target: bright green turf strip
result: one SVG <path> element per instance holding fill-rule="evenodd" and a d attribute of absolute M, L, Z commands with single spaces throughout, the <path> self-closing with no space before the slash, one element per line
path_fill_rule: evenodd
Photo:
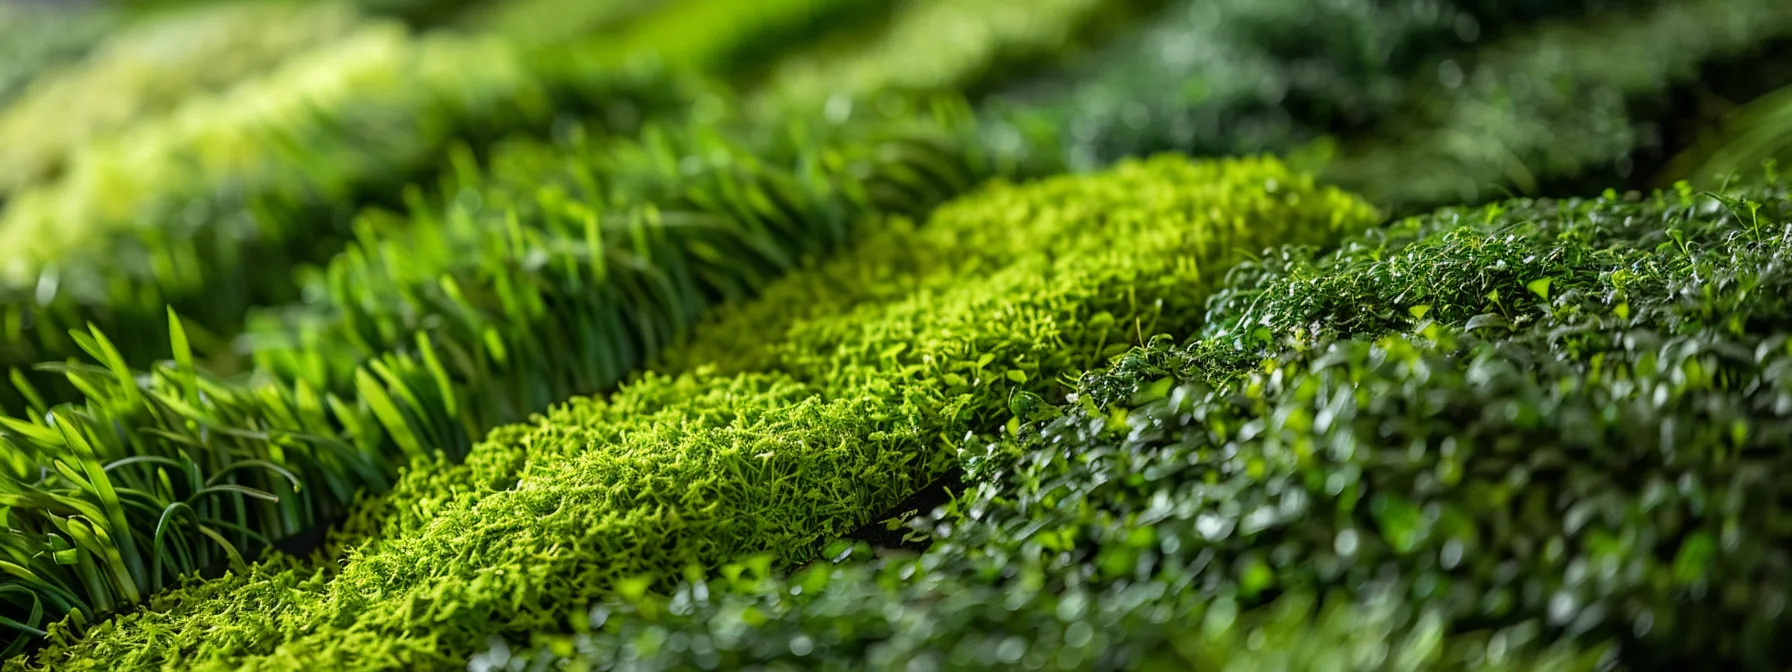
<path fill-rule="evenodd" d="M 943 669 L 1443 669 L 1783 669 L 1789 657 L 1782 608 L 1792 596 L 1786 492 L 1792 417 L 1789 393 L 1792 199 L 1783 184 L 1734 190 L 1719 198 L 1667 192 L 1641 198 L 1509 202 L 1483 209 L 1453 209 L 1361 233 L 1332 252 L 1293 245 L 1235 269 L 1211 302 L 1200 338 L 1182 346 L 1163 338 L 1084 378 L 1063 408 L 1018 407 L 1023 430 L 977 442 L 960 456 L 974 486 L 958 500 L 911 523 L 935 542 L 920 558 L 859 559 L 775 579 L 741 566 L 701 586 L 686 582 L 663 597 L 623 598 L 566 614 L 590 634 L 556 636 L 523 653 L 497 646 L 475 664 L 575 661 L 640 669 L 889 669 L 920 659 Z"/>
<path fill-rule="evenodd" d="M 1058 178 L 1027 186 L 994 186 L 942 209 L 920 228 L 897 222 L 850 254 L 779 282 L 767 291 L 766 305 L 795 313 L 779 317 L 750 307 L 699 335 L 695 350 L 710 351 L 706 338 L 732 341 L 739 324 L 763 324 L 786 343 L 743 356 L 765 365 L 756 372 L 725 373 L 712 366 L 674 377 L 652 374 L 603 399 L 575 399 L 533 424 L 500 428 L 461 465 L 416 469 L 351 527 L 380 534 L 345 553 L 339 570 L 281 571 L 268 567 L 151 598 L 152 609 L 96 626 L 80 639 L 62 631 L 36 661 L 60 669 L 119 669 L 175 662 L 204 669 L 311 669 L 343 667 L 456 667 L 488 634 L 547 626 L 574 602 L 671 580 L 687 565 L 709 567 L 756 552 L 774 551 L 783 564 L 813 557 L 817 537 L 841 533 L 904 496 L 951 461 L 954 445 L 968 431 L 993 429 L 1013 393 L 1060 390 L 1060 377 L 1101 362 L 1103 349 L 1153 329 L 1188 328 L 1198 319 L 1200 298 L 1239 253 L 1292 237 L 1320 242 L 1373 221 L 1369 208 L 1265 161 L 1201 164 L 1163 158 L 1094 176 Z M 844 314 L 805 302 L 833 292 L 856 298 Z"/>

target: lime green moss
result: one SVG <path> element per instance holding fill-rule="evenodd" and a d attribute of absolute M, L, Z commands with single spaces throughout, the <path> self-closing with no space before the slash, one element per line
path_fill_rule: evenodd
<path fill-rule="evenodd" d="M 860 243 L 852 253 L 774 284 L 765 296 L 698 333 L 691 356 L 673 358 L 696 366 L 678 375 L 649 374 L 605 399 L 574 399 L 532 423 L 498 429 L 459 466 L 418 467 L 350 526 L 355 534 L 379 533 L 342 554 L 340 567 L 307 572 L 268 566 L 152 599 L 150 608 L 92 628 L 84 637 L 58 626 L 47 649 L 16 668 L 117 669 L 175 664 L 203 669 L 453 668 L 490 635 L 546 626 L 575 603 L 619 591 L 627 594 L 675 580 L 686 566 L 707 567 L 767 551 L 782 565 L 815 557 L 817 539 L 860 524 L 947 466 L 966 432 L 993 430 L 1012 399 L 1063 391 L 1061 378 L 1103 361 L 1102 352 L 1154 330 L 1192 327 L 1206 292 L 1241 254 L 1290 238 L 1321 243 L 1373 221 L 1371 209 L 1264 160 L 1198 164 L 1166 157 L 1086 177 L 1064 177 L 1023 186 L 995 185 L 940 210 L 921 228 L 900 220 Z M 841 300 L 808 303 L 837 292 Z"/>

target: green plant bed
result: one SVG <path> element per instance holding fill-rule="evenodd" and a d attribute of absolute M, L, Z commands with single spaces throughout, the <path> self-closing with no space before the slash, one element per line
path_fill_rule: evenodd
<path fill-rule="evenodd" d="M 298 299 L 291 272 L 297 265 L 329 258 L 351 233 L 352 216 L 364 205 L 390 203 L 413 181 L 429 179 L 452 149 L 482 146 L 512 132 L 552 125 L 557 111 L 585 111 L 592 131 L 631 133 L 651 110 L 672 111 L 690 99 L 691 87 L 681 79 L 638 70 L 567 79 L 531 77 L 523 60 L 502 46 L 449 39 L 414 40 L 397 33 L 374 31 L 342 43 L 338 49 L 215 99 L 194 103 L 158 127 L 95 150 L 54 188 L 28 194 L 10 204 L 0 229 L 11 271 L 0 290 L 10 366 L 80 356 L 65 330 L 94 324 L 119 338 L 119 350 L 132 366 L 144 366 L 166 351 L 164 304 L 194 321 L 196 344 L 207 361 L 230 356 L 227 344 L 250 307 Z M 325 100 L 334 100 L 335 112 L 310 113 Z M 259 106 L 286 107 L 284 112 L 257 114 Z M 229 373 L 228 361 L 213 368 Z"/>
<path fill-rule="evenodd" d="M 947 124 L 907 117 L 810 125 L 810 136 L 759 140 L 784 152 L 759 164 L 742 148 L 699 134 L 710 171 L 706 183 L 671 145 L 605 141 L 604 151 L 569 149 L 539 173 L 500 160 L 486 181 L 470 171 L 447 212 L 420 212 L 417 222 L 376 221 L 323 284 L 340 303 L 316 307 L 312 349 L 287 361 L 275 358 L 248 383 L 224 382 L 198 372 L 183 329 L 173 362 L 139 374 L 100 332 L 70 334 L 101 367 L 73 364 L 54 368 L 86 402 L 59 408 L 52 423 L 42 394 L 21 383 L 31 407 L 7 423 L 11 468 L 0 486 L 21 495 L 9 512 L 15 533 L 3 536 L 34 595 L 55 594 L 48 617 L 17 617 L 34 629 L 76 608 L 90 616 L 139 601 L 166 582 L 209 566 L 207 559 L 247 552 L 338 519 L 359 492 L 385 490 L 399 466 L 440 453 L 455 461 L 489 428 L 545 409 L 555 401 L 608 388 L 666 344 L 681 336 L 711 302 L 744 299 L 800 261 L 825 253 L 885 214 L 919 213 L 980 177 L 975 146 L 953 137 Z M 124 506 L 76 556 L 112 569 L 110 575 L 49 561 L 41 549 L 60 550 L 56 522 L 72 514 L 95 518 L 80 502 L 104 508 Z M 121 465 L 104 479 L 135 498 L 112 502 L 82 465 Z M 54 428 L 78 426 L 79 442 Z"/>
<path fill-rule="evenodd" d="M 709 568 L 766 551 L 768 568 L 816 558 L 818 538 L 845 533 L 946 469 L 966 432 L 995 430 L 1013 401 L 1062 393 L 1064 375 L 1088 368 L 1152 328 L 1192 328 L 1207 290 L 1242 252 L 1292 238 L 1320 243 L 1373 221 L 1369 207 L 1264 160 L 1198 164 L 1167 157 L 1087 177 L 1057 178 L 1023 186 L 995 185 L 941 208 L 922 227 L 898 217 L 856 243 L 854 251 L 772 284 L 761 299 L 723 312 L 663 366 L 685 373 L 646 375 L 605 398 L 576 398 L 530 423 L 498 429 L 459 465 L 420 465 L 350 522 L 340 564 L 316 571 L 268 566 L 153 597 L 148 609 L 88 628 L 84 636 L 58 625 L 28 668 L 107 669 L 176 663 L 200 669 L 457 668 L 489 635 L 543 628 L 583 600 L 671 585 L 688 568 Z"/>
<path fill-rule="evenodd" d="M 1335 251 L 1292 245 L 1233 270 L 1186 346 L 1165 337 L 1084 378 L 1062 406 L 1017 407 L 1009 433 L 965 442 L 959 455 L 972 489 L 909 525 L 933 544 L 920 556 L 872 559 L 870 549 L 834 544 L 825 561 L 784 578 L 747 565 L 660 593 L 623 596 L 567 613 L 575 633 L 548 628 L 533 641 L 504 642 L 475 658 L 473 669 L 774 669 L 866 669 L 922 662 L 943 670 L 1015 666 L 1060 669 L 1612 669 L 1783 669 L 1792 657 L 1780 615 L 1792 590 L 1786 526 L 1792 314 L 1785 302 L 1792 194 L 1778 183 L 1709 197 L 1689 191 L 1571 201 L 1514 201 L 1482 209 L 1453 209 L 1357 235 Z"/>

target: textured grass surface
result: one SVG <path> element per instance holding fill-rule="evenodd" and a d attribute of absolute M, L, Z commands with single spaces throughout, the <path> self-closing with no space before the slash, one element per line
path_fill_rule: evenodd
<path fill-rule="evenodd" d="M 1200 298 L 1239 252 L 1293 236 L 1318 242 L 1371 221 L 1369 208 L 1264 161 L 1201 165 L 1165 158 L 1095 176 L 991 188 L 941 209 L 920 229 L 897 221 L 837 261 L 791 276 L 697 336 L 692 352 L 730 351 L 725 362 L 689 356 L 697 370 L 673 376 L 652 374 L 603 399 L 575 399 L 533 423 L 499 429 L 460 465 L 418 468 L 351 525 L 351 534 L 378 533 L 343 553 L 340 566 L 308 572 L 267 567 L 152 598 L 150 609 L 93 627 L 82 638 L 62 630 L 35 663 L 65 669 L 133 667 L 168 663 L 234 669 L 457 667 L 490 634 L 543 627 L 578 601 L 670 583 L 687 566 L 710 567 L 754 553 L 772 552 L 780 565 L 814 558 L 817 540 L 861 523 L 947 466 L 960 435 L 993 428 L 1013 397 L 1062 391 L 1061 377 L 1101 362 L 1103 351 L 1142 332 L 1197 320 Z M 766 331 L 742 352 L 727 346 L 748 323 Z M 836 291 L 854 307 L 842 313 L 807 301 Z"/>
<path fill-rule="evenodd" d="M 525 417 L 565 398 L 607 389 L 687 333 L 715 303 L 743 301 L 806 261 L 824 257 L 890 216 L 917 216 L 1002 169 L 986 159 L 963 112 L 945 108 L 878 115 L 867 108 L 856 119 L 786 118 L 777 124 L 701 122 L 652 127 L 641 140 L 601 139 L 562 146 L 518 145 L 498 152 L 489 172 L 445 193 L 463 194 L 445 203 L 424 206 L 407 220 L 364 219 L 361 238 L 308 285 L 319 300 L 267 315 L 254 331 L 263 370 L 327 390 L 352 394 L 363 364 L 419 355 L 419 338 L 427 336 L 455 398 L 447 407 L 406 410 L 466 425 L 467 437 Z M 457 455 L 465 446 L 422 441 Z"/>
<path fill-rule="evenodd" d="M 76 150 L 63 177 L 17 196 L 0 217 L 0 305 L 4 305 L 5 363 L 17 366 L 82 354 L 65 332 L 94 323 L 114 335 L 127 362 L 141 368 L 166 352 L 164 303 L 192 321 L 194 345 L 207 365 L 225 373 L 242 367 L 228 345 L 250 307 L 296 301 L 295 266 L 327 260 L 352 236 L 352 221 L 364 205 L 402 206 L 404 186 L 463 169 L 494 142 L 515 133 L 545 135 L 551 128 L 582 120 L 588 132 L 632 133 L 644 119 L 688 111 L 694 94 L 682 75 L 656 76 L 655 60 L 726 77 L 827 31 L 856 10 L 849 2 L 797 2 L 759 8 L 741 22 L 737 3 L 689 2 L 666 7 L 601 35 L 538 49 L 487 36 L 418 35 L 388 21 L 362 21 L 351 34 L 293 60 L 275 72 L 210 96 L 187 99 L 163 118 Z M 703 41 L 661 41 L 673 20 L 712 24 Z M 68 398 L 68 389 L 37 379 L 52 401 Z M 9 390 L 0 403 L 20 405 Z"/>
<path fill-rule="evenodd" d="M 540 669 L 570 660 L 599 669 L 854 669 L 923 663 L 945 670 L 1015 665 L 1059 669 L 1609 669 L 1782 669 L 1789 654 L 1780 612 L 1789 594 L 1783 442 L 1792 434 L 1785 262 L 1792 198 L 1776 186 L 1733 191 L 1724 199 L 1668 192 L 1637 200 L 1516 201 L 1485 209 L 1451 210 L 1361 234 L 1331 254 L 1298 245 L 1236 269 L 1210 304 L 1206 324 L 1186 346 L 1162 339 L 1085 378 L 1062 407 L 1016 407 L 1015 432 L 967 443 L 960 460 L 975 485 L 959 499 L 910 523 L 934 543 L 922 556 L 881 559 L 839 543 L 824 562 L 784 579 L 743 567 L 654 596 L 624 596 L 568 615 L 583 635 L 549 635 L 528 651 L 504 644 L 476 657 L 474 669 Z"/>

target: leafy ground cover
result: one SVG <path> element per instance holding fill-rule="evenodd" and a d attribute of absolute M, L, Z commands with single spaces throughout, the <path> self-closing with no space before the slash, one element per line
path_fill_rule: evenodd
<path fill-rule="evenodd" d="M 529 647 L 503 640 L 473 660 L 472 670 L 537 669 L 571 661 L 589 669 L 865 669 L 920 663 L 932 668 L 1177 669 L 1674 669 L 1696 666 L 1774 670 L 1787 655 L 1779 613 L 1787 602 L 1783 444 L 1788 435 L 1786 255 L 1792 200 L 1780 184 L 1709 197 L 1688 192 L 1570 201 L 1515 201 L 1480 209 L 1454 209 L 1360 234 L 1333 252 L 1295 245 L 1236 269 L 1211 301 L 1205 326 L 1184 344 L 1164 337 L 1085 377 L 1060 406 L 1016 407 L 1011 432 L 963 442 L 959 460 L 973 486 L 959 498 L 908 523 L 932 544 L 923 554 L 881 558 L 840 541 L 812 566 L 785 577 L 748 562 L 659 594 L 627 594 L 569 614 Z"/>

